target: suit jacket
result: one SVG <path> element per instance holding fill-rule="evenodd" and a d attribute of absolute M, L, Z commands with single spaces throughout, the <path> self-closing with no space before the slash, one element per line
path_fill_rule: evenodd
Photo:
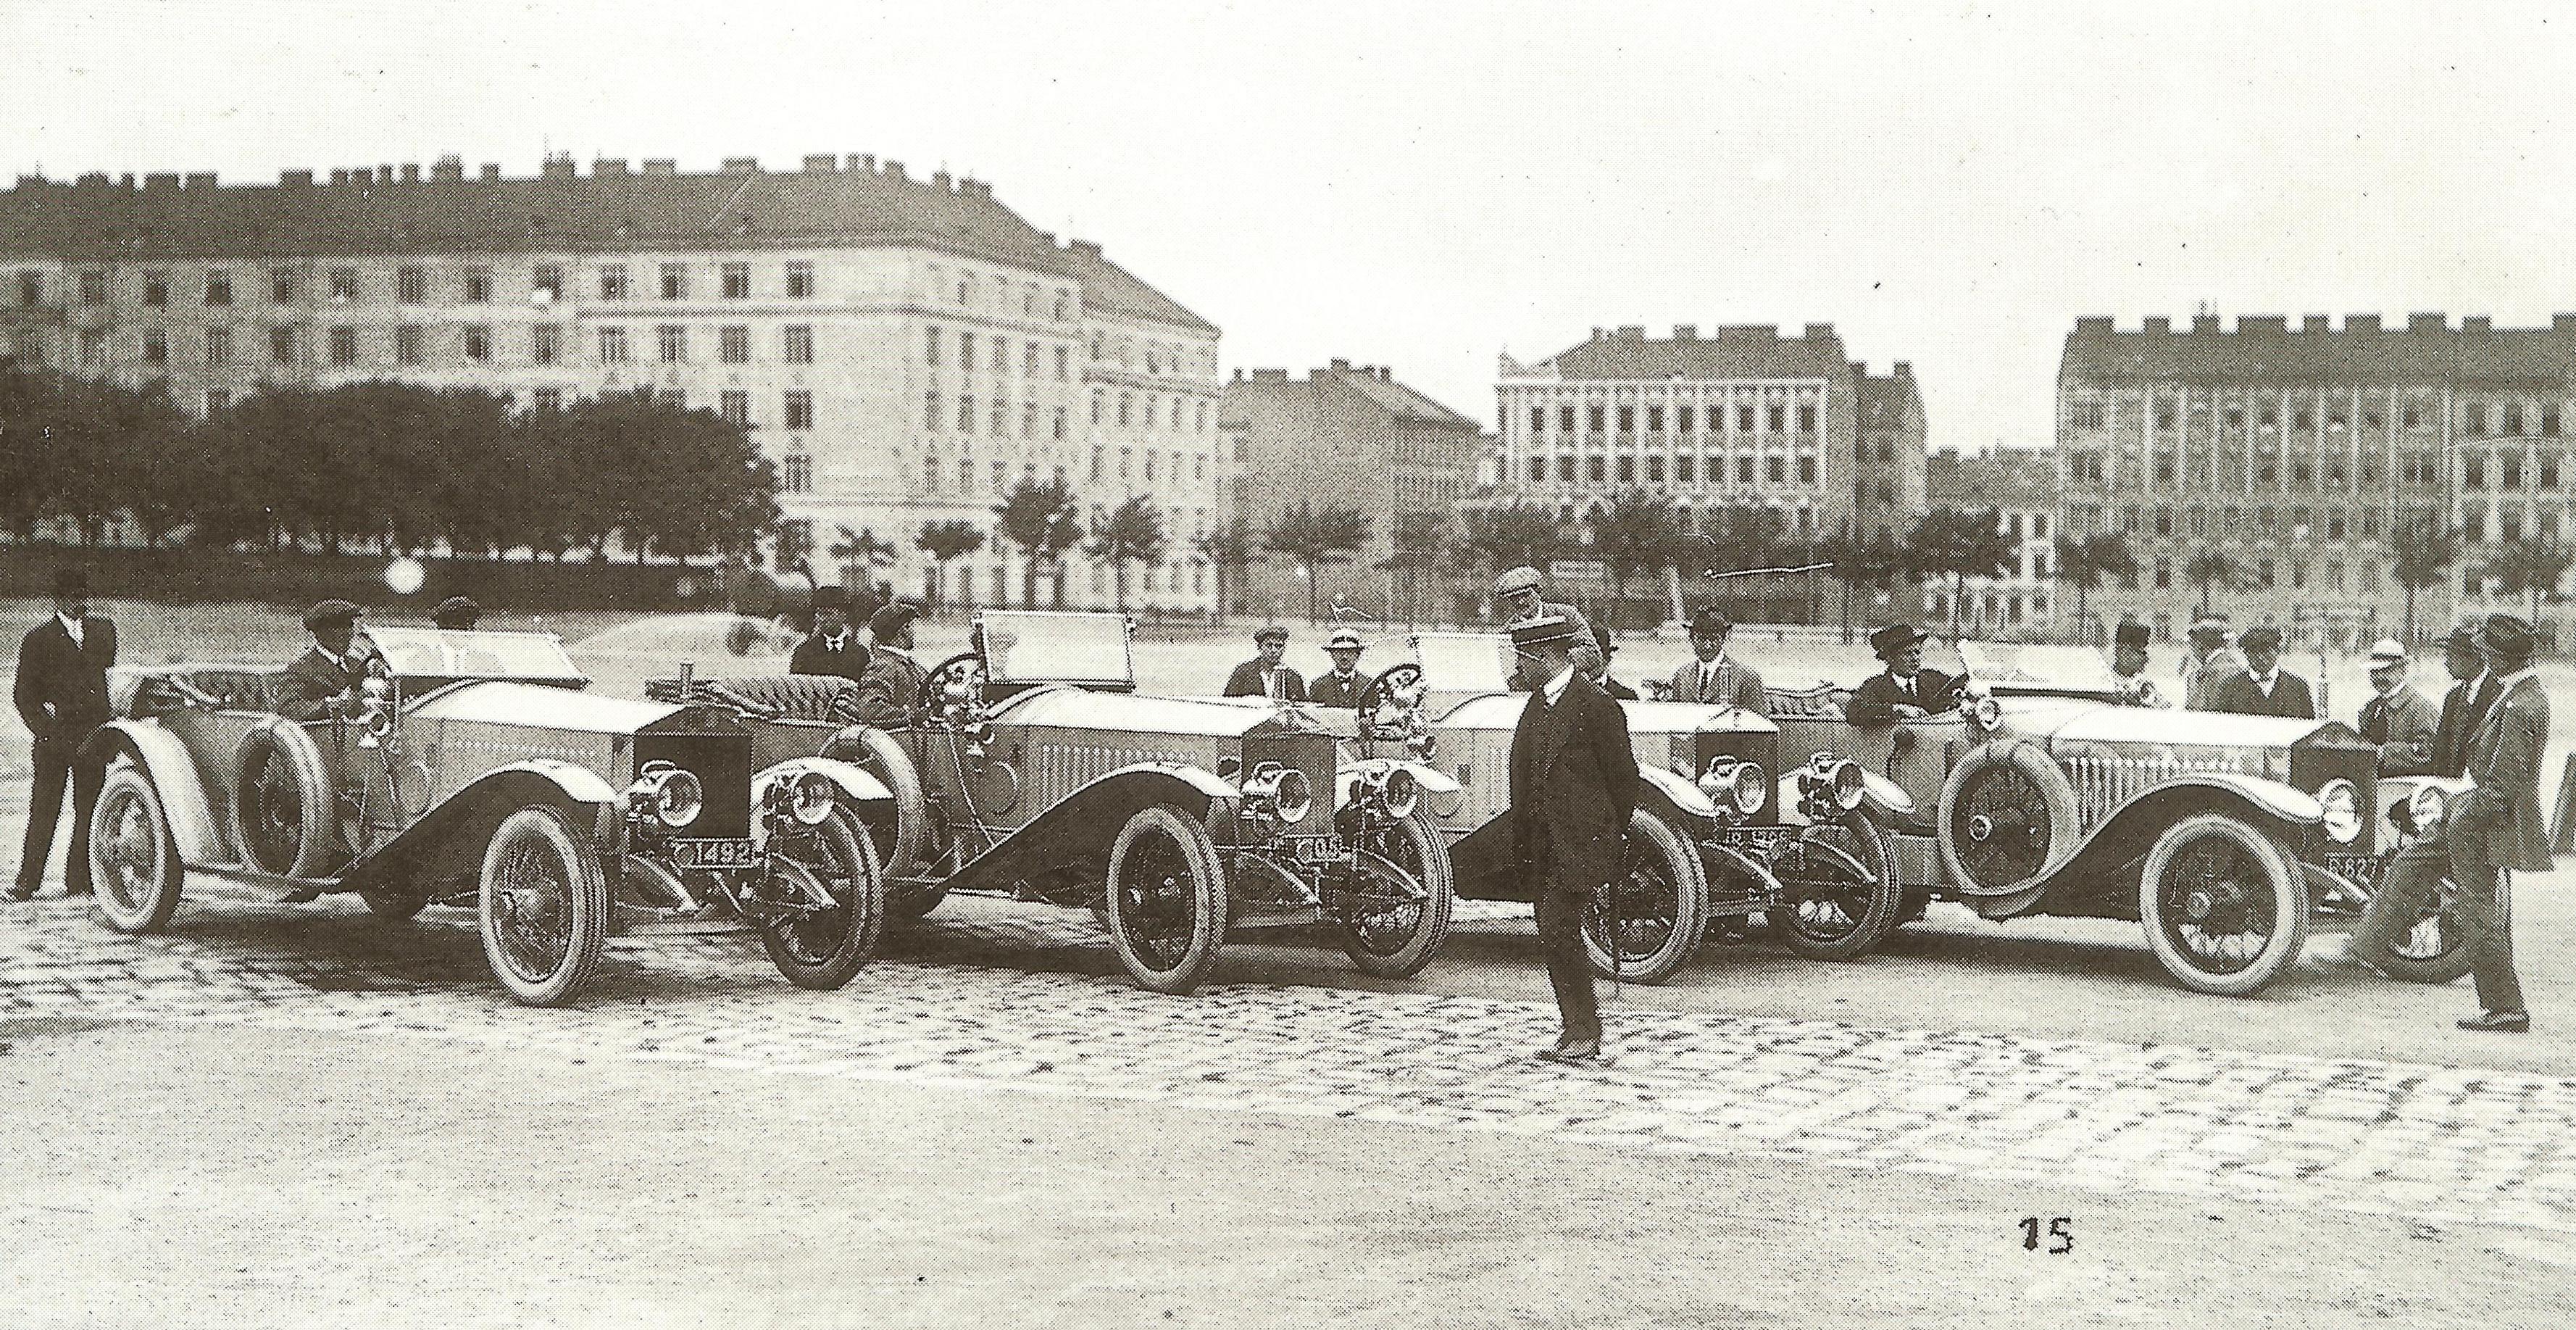
<path fill-rule="evenodd" d="M 2439 726 L 2440 708 L 2411 684 L 2403 684 L 2393 695 L 2372 697 L 2362 708 L 2357 723 L 2364 739 L 2380 747 L 2378 770 L 2382 775 L 2423 775 L 2431 765 L 2433 745 Z"/>
<path fill-rule="evenodd" d="M 275 711 L 291 720 L 308 721 L 329 717 L 332 700 L 344 691 L 358 687 L 367 676 L 366 662 L 371 654 L 364 644 L 353 644 L 344 668 L 331 662 L 317 645 L 290 663 L 274 685 L 272 700 Z"/>
<path fill-rule="evenodd" d="M 2457 778 L 2465 774 L 2468 757 L 2468 740 L 2478 731 L 2500 688 L 2494 676 L 2482 673 L 2477 679 L 2455 683 L 2443 702 L 2441 715 L 2431 747 L 2427 774 Z"/>
<path fill-rule="evenodd" d="M 1310 701 L 1321 706 L 1358 709 L 1365 707 L 1373 698 L 1375 678 L 1367 672 L 1355 672 L 1350 682 L 1346 685 L 1335 672 L 1325 671 L 1305 687 Z"/>
<path fill-rule="evenodd" d="M 793 674 L 828 675 L 863 681 L 871 660 L 871 652 L 859 642 L 854 628 L 846 633 L 841 648 L 837 651 L 830 649 L 820 634 L 810 635 L 796 647 L 791 655 L 789 672 Z"/>
<path fill-rule="evenodd" d="M 86 616 L 81 620 L 82 640 L 76 646 L 58 616 L 52 615 L 22 638 L 13 686 L 13 701 L 26 727 L 39 743 L 64 742 L 75 745 L 111 718 L 105 675 L 116 660 L 117 642 L 114 622 L 101 616 Z"/>
<path fill-rule="evenodd" d="M 1613 700 L 1620 701 L 1640 700 L 1634 689 L 1605 674 L 1600 681 L 1602 688 Z"/>
<path fill-rule="evenodd" d="M 910 725 L 928 672 L 907 651 L 881 646 L 875 651 L 860 681 L 856 706 L 859 721 L 882 728 Z"/>
<path fill-rule="evenodd" d="M 2208 709 L 2233 714 L 2314 719 L 2316 715 L 2313 693 L 2305 678 L 2285 669 L 2278 669 L 2274 689 L 2267 698 L 2255 684 L 2250 674 L 2233 675 L 2220 681 L 2208 702 Z"/>
<path fill-rule="evenodd" d="M 2445 828 L 2454 853 L 2471 862 L 2524 871 L 2548 871 L 2553 863 L 2537 787 L 2549 723 L 2549 702 L 2536 677 L 2526 677 L 2505 690 L 2469 743 L 2468 773 L 2478 783 Z"/>
<path fill-rule="evenodd" d="M 1237 665 L 1229 677 L 1222 696 L 1266 696 L 1261 663 L 1257 658 Z M 1279 668 L 1284 701 L 1303 702 L 1309 699 L 1303 680 L 1296 671 L 1283 663 Z"/>
<path fill-rule="evenodd" d="M 1673 699 L 1678 701 L 1729 705 L 1767 716 L 1767 705 L 1763 682 L 1758 672 L 1728 656 L 1721 656 L 1711 686 L 1702 688 L 1702 663 L 1694 657 L 1677 668 L 1672 679 Z"/>
<path fill-rule="evenodd" d="M 1893 675 L 1884 671 L 1861 682 L 1844 709 L 1848 723 L 1864 725 L 1892 725 L 1898 719 L 1892 707 L 1900 703 L 1910 703 L 1936 713 L 1955 705 L 1957 691 L 1963 680 L 1954 679 L 1940 671 L 1926 667 L 1918 670 L 1912 695 L 1901 692 Z"/>
<path fill-rule="evenodd" d="M 2249 672 L 2242 656 L 2233 646 L 2222 646 L 2203 661 L 2195 661 L 2187 652 L 2179 665 L 2184 685 L 2184 708 L 2200 710 L 2217 710 L 2213 694 L 2227 678 L 2244 676 Z"/>
<path fill-rule="evenodd" d="M 1614 700 L 1577 670 L 1556 705 L 1548 705 L 1541 690 L 1532 692 L 1513 734 L 1509 770 L 1510 811 L 1515 862 L 1526 871 L 1544 871 L 1555 890 L 1588 895 L 1609 881 L 1618 868 L 1639 780 L 1624 712 Z"/>

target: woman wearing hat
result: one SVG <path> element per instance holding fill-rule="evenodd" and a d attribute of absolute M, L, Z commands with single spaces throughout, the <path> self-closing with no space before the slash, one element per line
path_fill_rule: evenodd
<path fill-rule="evenodd" d="M 1859 684 L 1844 711 L 1849 723 L 1861 725 L 1888 725 L 1903 719 L 1918 719 L 1954 706 L 1961 680 L 1922 666 L 1923 645 L 1930 637 L 1912 623 L 1883 627 L 1869 634 L 1873 651 L 1888 668 Z"/>

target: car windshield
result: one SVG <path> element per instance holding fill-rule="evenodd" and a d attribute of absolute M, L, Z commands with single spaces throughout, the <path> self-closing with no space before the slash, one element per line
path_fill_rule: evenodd
<path fill-rule="evenodd" d="M 1432 690 L 1443 693 L 1473 693 L 1502 692 L 1507 690 L 1506 662 L 1512 657 L 1507 637 L 1494 633 L 1419 633 L 1413 639 L 1416 657 L 1423 669 L 1425 680 Z"/>
<path fill-rule="evenodd" d="M 1133 684 L 1128 621 L 1120 614 L 987 610 L 978 616 L 988 678 L 997 683 L 1044 683 Z"/>
<path fill-rule="evenodd" d="M 554 634 L 537 632 L 455 631 L 430 628 L 370 626 L 362 634 L 373 641 L 398 678 L 509 679 L 553 682 L 580 681 L 586 679 Z"/>
<path fill-rule="evenodd" d="M 2084 646 L 1961 641 L 1958 648 L 1970 679 L 1998 693 L 2021 694 L 2044 693 L 2083 695 L 2108 694 L 2119 690 L 2104 654 Z"/>

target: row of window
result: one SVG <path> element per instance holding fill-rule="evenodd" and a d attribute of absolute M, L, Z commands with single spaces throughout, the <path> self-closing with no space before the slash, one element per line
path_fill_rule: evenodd
<path fill-rule="evenodd" d="M 1755 433 L 1757 421 L 1767 424 L 1768 433 L 1787 433 L 1791 407 L 1779 404 L 1757 409 L 1753 404 L 1739 404 L 1734 411 L 1736 433 Z M 1578 410 L 1573 404 L 1560 404 L 1552 416 L 1545 404 L 1529 407 L 1529 425 L 1531 434 L 1548 434 L 1551 418 L 1557 433 L 1576 433 Z M 1703 422 L 1708 433 L 1724 432 L 1725 408 L 1713 405 L 1702 415 L 1688 405 L 1673 407 L 1674 433 L 1699 433 L 1695 426 Z M 1583 407 L 1580 418 L 1589 434 L 1604 434 L 1615 410 L 1600 403 Z M 1634 405 L 1620 405 L 1615 408 L 1616 431 L 1622 435 L 1636 433 L 1640 410 Z M 1818 430 L 1818 409 L 1811 404 L 1794 407 L 1797 433 L 1812 434 Z M 1647 433 L 1664 433 L 1666 410 L 1658 404 L 1643 408 L 1644 427 Z"/>
<path fill-rule="evenodd" d="M 2341 508 L 2311 509 L 2302 505 L 2285 509 L 2269 505 L 2246 507 L 2226 505 L 2214 509 L 2196 505 L 2181 509 L 2166 505 L 2150 509 L 2132 505 L 2113 510 L 2087 505 L 2074 508 L 2069 515 L 2077 529 L 2114 530 L 2128 536 L 2212 538 L 2316 538 L 2337 542 L 2353 536 L 2377 540 L 2383 532 L 2383 509 L 2369 506 L 2353 513 Z"/>
<path fill-rule="evenodd" d="M 972 307 L 984 299 L 995 312 L 1035 319 L 1043 307 L 1055 323 L 1070 322 L 1073 316 L 1071 291 L 1060 287 L 1044 292 L 1037 283 L 1020 281 L 998 274 L 984 274 L 962 269 L 955 272 L 953 282 L 942 265 L 933 264 L 926 267 L 927 289 L 933 296 L 947 298 L 960 307 Z"/>
<path fill-rule="evenodd" d="M 2525 476 L 2525 458 L 2520 453 L 2506 452 L 2495 456 L 2497 488 L 2503 490 L 2522 489 Z M 2559 489 L 2565 457 L 2561 454 L 2545 453 L 2539 455 L 2532 469 L 2535 489 Z M 2463 489 L 2475 491 L 2486 489 L 2488 456 L 2480 453 L 2463 454 L 2461 479 Z"/>
<path fill-rule="evenodd" d="M 2465 541 L 2483 544 L 2488 538 L 2488 509 L 2482 505 L 2462 509 L 2459 528 Z M 2497 509 L 2496 538 L 2502 543 L 2512 543 L 2524 537 L 2523 512 L 2512 508 Z M 2534 512 L 2532 534 L 2553 542 L 2561 536 L 2560 516 L 2555 510 L 2539 509 Z"/>
<path fill-rule="evenodd" d="M 1115 398 L 1115 421 L 1121 427 L 1167 428 L 1205 434 L 1208 427 L 1208 401 L 1204 398 L 1144 396 L 1140 401 L 1134 394 L 1122 392 Z M 924 395 L 924 425 L 932 433 L 945 429 L 952 418 L 947 404 L 954 401 L 954 428 L 963 433 L 977 433 L 977 394 L 959 394 L 952 398 L 934 389 Z M 1094 425 L 1106 424 L 1111 405 L 1106 393 L 1094 392 L 1090 399 L 1089 422 Z M 991 433 L 1005 434 L 1007 402 L 998 396 L 987 398 L 993 423 Z M 1064 438 L 1066 411 L 1056 408 L 1053 438 Z M 1023 403 L 1024 414 L 1037 411 L 1035 403 Z M 1023 429 L 1023 437 L 1033 437 L 1033 425 Z"/>
<path fill-rule="evenodd" d="M 1554 456 L 1554 477 L 1558 483 L 1610 483 L 1614 470 L 1617 484 L 1639 483 L 1639 457 L 1622 455 L 1614 459 L 1596 454 L 1579 458 L 1573 453 L 1560 453 Z M 1788 483 L 1790 459 L 1779 454 L 1759 459 L 1749 454 L 1734 458 L 1735 483 L 1756 484 L 1757 459 L 1763 479 L 1772 484 Z M 1673 484 L 1700 484 L 1694 454 L 1676 454 L 1671 459 Z M 1797 484 L 1812 485 L 1819 483 L 1818 459 L 1811 455 L 1796 458 Z M 1645 484 L 1664 484 L 1666 458 L 1659 454 L 1643 457 Z M 1550 477 L 1549 457 L 1533 455 L 1527 459 L 1527 476 L 1531 483 L 1546 483 Z M 1705 484 L 1726 483 L 1726 458 L 1711 456 L 1706 461 Z M 1892 502 L 1893 485 L 1881 481 L 1882 501 Z"/>
<path fill-rule="evenodd" d="M 2329 456 L 2321 462 L 2306 454 L 2290 458 L 2286 469 L 2279 455 L 2267 454 L 2253 458 L 2250 465 L 2256 485 L 2280 487 L 2286 474 L 2289 489 L 2371 490 L 2380 487 L 2382 474 L 2378 457 L 2364 455 L 2355 467 L 2343 456 Z M 2189 484 L 2199 488 L 2241 488 L 2246 483 L 2250 463 L 2240 452 L 2214 460 L 2204 451 L 2189 458 Z M 2074 450 L 2065 456 L 2069 483 L 2107 487 L 2114 471 L 2102 453 Z M 2432 486 L 2441 483 L 2437 461 L 2429 455 L 2409 454 L 2400 459 L 2399 478 L 2406 486 Z M 2155 485 L 2180 485 L 2187 468 L 2174 454 L 2159 454 L 2151 464 Z M 2132 487 L 2138 486 L 2147 468 L 2134 457 L 2117 474 Z"/>
<path fill-rule="evenodd" d="M 405 324 L 391 330 L 394 363 L 409 365 L 427 364 L 433 337 L 445 341 L 451 328 Z M 495 354 L 495 332 L 490 325 L 453 326 L 453 344 L 464 361 L 490 364 Z M 561 325 L 541 324 L 527 327 L 529 362 L 544 365 L 560 363 L 565 349 Z M 361 329 L 340 325 L 326 330 L 327 359 L 335 366 L 353 366 L 361 360 Z M 778 358 L 791 365 L 814 362 L 813 328 L 805 324 L 782 328 Z M 620 364 L 632 361 L 628 328 L 609 324 L 596 329 L 598 363 Z M 211 367 L 235 364 L 235 329 L 218 325 L 203 330 L 203 363 Z M 689 329 L 683 325 L 661 325 L 654 332 L 659 363 L 686 363 L 689 358 Z M 752 357 L 749 327 L 728 326 L 718 330 L 718 361 L 727 364 L 747 364 Z M 282 366 L 298 364 L 298 328 L 274 325 L 267 329 L 269 363 Z M 171 364 L 172 343 L 168 329 L 150 328 L 139 333 L 139 357 L 146 364 Z M 83 330 L 78 354 L 83 365 L 103 365 L 108 361 L 110 332 L 104 328 Z"/>
<path fill-rule="evenodd" d="M 974 330 L 954 330 L 953 341 L 957 365 L 971 372 L 978 367 L 978 337 Z M 1010 373 L 1013 363 L 1011 340 L 993 334 L 986 339 L 989 369 L 996 374 Z M 933 324 L 925 329 L 925 364 L 939 367 L 943 362 L 943 348 L 951 342 L 949 331 Z M 1033 340 L 1020 343 L 1019 368 L 1022 377 L 1035 378 L 1040 374 L 1042 355 L 1050 349 Z M 1056 345 L 1051 348 L 1054 379 L 1070 382 L 1070 346 Z"/>
<path fill-rule="evenodd" d="M 2541 436 L 2555 437 L 2562 433 L 2562 411 L 2558 403 L 2540 403 L 2534 407 L 2522 402 L 2497 403 L 2491 416 L 2488 401 L 2460 403 L 2459 428 L 2470 435 L 2486 435 L 2491 419 L 2504 435 L 2521 436 L 2533 425 Z M 2106 426 L 2107 412 L 2103 401 L 2082 399 L 2068 405 L 2068 426 L 2078 430 L 2099 430 Z M 2440 408 L 2431 401 L 2404 400 L 2399 406 L 2401 426 L 2410 430 L 2431 428 Z M 2283 414 L 2278 399 L 2262 398 L 2254 403 L 2251 417 L 2258 429 L 2277 430 Z M 2157 396 L 2152 410 L 2157 430 L 2175 429 L 2181 412 L 2171 397 Z M 2300 432 L 2314 431 L 2318 417 L 2314 403 L 2301 400 L 2290 408 L 2291 429 Z M 2347 429 L 2350 419 L 2348 402 L 2334 397 L 2325 403 L 2324 418 L 2328 430 Z M 2245 404 L 2230 402 L 2219 407 L 2220 419 L 2227 430 L 2243 430 L 2250 416 Z M 2385 413 L 2376 400 L 2364 398 L 2361 411 L 2364 428 L 2374 430 L 2385 427 Z M 2205 400 L 2194 400 L 2189 409 L 2195 420 L 2205 420 L 2211 407 Z"/>
<path fill-rule="evenodd" d="M 454 300 L 463 304 L 485 304 L 494 301 L 494 269 L 477 265 L 455 272 Z M 394 271 L 394 299 L 405 304 L 429 303 L 432 293 L 431 268 L 417 264 L 400 266 Z M 716 264 L 717 291 L 726 299 L 748 299 L 755 294 L 753 265 L 745 260 Z M 655 289 L 663 300 L 688 300 L 693 287 L 695 265 L 685 262 L 659 263 Z M 811 298 L 818 293 L 813 263 L 796 259 L 783 264 L 777 292 L 789 298 Z M 626 263 L 599 264 L 595 274 L 601 301 L 629 300 L 633 289 Z M 530 288 L 550 301 L 565 298 L 567 269 L 561 263 L 542 263 L 532 266 Z M 301 293 L 301 274 L 294 268 L 277 268 L 267 272 L 269 299 L 274 305 L 294 304 Z M 327 271 L 329 298 L 343 303 L 361 300 L 361 269 L 343 266 Z M 205 273 L 202 301 L 210 307 L 235 304 L 235 280 L 230 270 L 216 269 Z M 76 276 L 83 304 L 102 305 L 110 300 L 111 273 L 103 269 L 86 269 Z M 140 296 L 146 306 L 167 306 L 171 298 L 171 273 L 150 269 L 142 274 Z M 36 305 L 45 297 L 42 272 L 22 269 L 17 277 L 20 303 Z"/>

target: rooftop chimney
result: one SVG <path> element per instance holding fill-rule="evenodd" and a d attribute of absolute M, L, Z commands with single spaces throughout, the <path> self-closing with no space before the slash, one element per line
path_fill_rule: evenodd
<path fill-rule="evenodd" d="M 1899 360 L 1893 363 L 1893 376 L 1902 379 L 1910 379 L 1912 375 L 1910 361 Z"/>
<path fill-rule="evenodd" d="M 2461 332 L 2473 334 L 2488 334 L 2491 330 L 2491 318 L 2487 316 L 2464 316 L 2461 322 Z"/>
<path fill-rule="evenodd" d="M 553 180 L 568 180 L 576 178 L 577 172 L 576 164 L 571 156 L 565 154 L 546 158 L 541 164 L 541 178 Z"/>
<path fill-rule="evenodd" d="M 721 160 L 720 172 L 724 174 L 747 174 L 756 173 L 760 170 L 757 157 L 729 157 Z"/>
<path fill-rule="evenodd" d="M 661 159 L 642 159 L 642 174 L 649 177 L 668 177 L 676 174 L 676 159 L 663 158 Z"/>
<path fill-rule="evenodd" d="M 1672 337 L 1676 341 L 1697 341 L 1697 325 L 1674 325 Z"/>
<path fill-rule="evenodd" d="M 1807 323 L 1804 330 L 1804 340 L 1821 341 L 1834 339 L 1834 326 L 1830 323 Z"/>
<path fill-rule="evenodd" d="M 933 187 L 943 192 L 949 191 L 952 186 L 952 177 L 945 170 L 934 172 L 931 178 L 931 183 Z"/>
<path fill-rule="evenodd" d="M 2418 333 L 2432 333 L 2445 332 L 2448 328 L 2446 314 L 2437 312 L 2419 312 L 2408 314 L 2407 331 Z"/>
<path fill-rule="evenodd" d="M 1778 340 L 1778 325 L 1721 325 L 1718 329 L 1718 340 L 1722 342 L 1737 342 L 1748 341 L 1765 342 Z"/>
<path fill-rule="evenodd" d="M 982 180 L 968 178 L 960 180 L 960 192 L 970 197 L 989 199 L 993 193 L 990 183 Z"/>
<path fill-rule="evenodd" d="M 2221 330 L 2221 318 L 2215 314 L 2197 314 L 2192 317 L 2191 330 L 2194 334 L 2206 332 L 2215 334 Z"/>
<path fill-rule="evenodd" d="M 456 154 L 441 154 L 433 164 L 431 170 L 431 178 L 433 182 L 457 182 L 462 180 L 463 174 L 461 158 Z"/>
<path fill-rule="evenodd" d="M 422 177 L 420 164 L 415 163 L 405 163 L 400 166 L 400 178 L 403 183 L 418 183 Z"/>
<path fill-rule="evenodd" d="M 2114 320 L 2107 316 L 2079 316 L 2075 321 L 2075 332 L 2080 335 L 2107 334 L 2114 331 Z"/>
<path fill-rule="evenodd" d="M 330 183 L 335 186 L 343 186 L 349 183 L 350 173 L 346 168 L 331 168 L 330 173 Z"/>
<path fill-rule="evenodd" d="M 488 182 L 496 182 L 502 179 L 502 171 L 499 163 L 482 163 L 479 169 L 480 180 Z"/>
<path fill-rule="evenodd" d="M 594 160 L 592 173 L 594 178 L 622 178 L 628 175 L 628 162 L 624 159 L 599 158 Z"/>
<path fill-rule="evenodd" d="M 1097 242 L 1070 238 L 1066 243 L 1068 249 L 1095 258 L 1102 257 L 1102 246 Z"/>
<path fill-rule="evenodd" d="M 884 164 L 883 176 L 899 183 L 907 179 L 903 163 L 889 159 Z"/>
<path fill-rule="evenodd" d="M 2551 328 L 2553 332 L 2576 332 L 2576 313 L 2554 313 L 2551 320 Z"/>
<path fill-rule="evenodd" d="M 1251 371 L 1251 376 L 1254 381 L 1285 381 L 1289 375 L 1285 368 L 1256 368 Z"/>
<path fill-rule="evenodd" d="M 2307 314 L 2302 316 L 2300 330 L 2304 333 L 2324 332 L 2329 330 L 2330 324 L 2329 316 L 2322 314 Z"/>
<path fill-rule="evenodd" d="M 2148 316 L 2142 320 L 2142 329 L 2144 333 L 2152 335 L 2169 335 L 2171 331 L 2171 322 L 2168 316 Z"/>
<path fill-rule="evenodd" d="M 832 174 L 836 169 L 838 159 L 835 154 L 806 154 L 801 161 L 802 170 L 809 174 Z"/>
<path fill-rule="evenodd" d="M 86 172 L 77 177 L 76 184 L 80 186 L 103 187 L 110 184 L 110 177 L 105 172 Z"/>
<path fill-rule="evenodd" d="M 847 154 L 845 165 L 848 172 L 874 172 L 876 160 L 873 154 L 854 154 Z"/>

